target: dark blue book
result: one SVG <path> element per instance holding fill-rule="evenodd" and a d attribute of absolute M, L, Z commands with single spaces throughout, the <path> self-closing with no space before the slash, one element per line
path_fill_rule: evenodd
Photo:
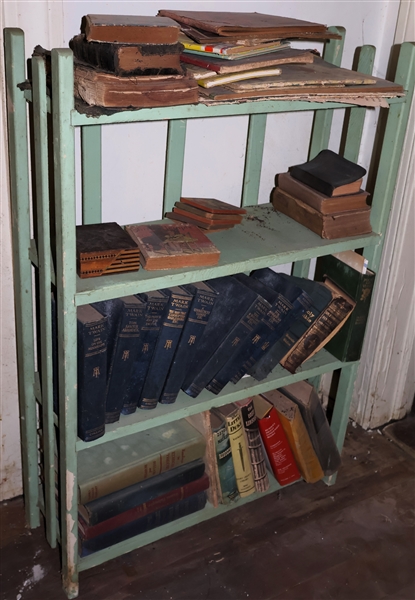
<path fill-rule="evenodd" d="M 306 279 L 275 272 L 267 268 L 253 271 L 250 276 L 256 278 L 284 296 L 294 305 L 289 317 L 289 326 L 285 334 L 273 345 L 267 351 L 247 372 L 257 380 L 265 379 L 296 342 L 307 330 L 328 304 L 331 300 L 331 292 L 323 285 Z"/>
<path fill-rule="evenodd" d="M 261 316 L 260 322 L 225 364 L 208 385 L 207 388 L 217 395 L 229 381 L 236 383 L 266 352 L 269 347 L 274 343 L 285 333 L 289 326 L 288 317 L 294 306 L 282 295 L 263 283 L 259 280 L 241 273 L 235 277 L 249 288 L 261 295 L 269 304 L 269 310 L 264 310 Z"/>
<path fill-rule="evenodd" d="M 125 384 L 122 389 L 123 403 L 122 414 L 130 414 L 135 412 L 139 400 L 143 389 L 146 376 L 154 351 L 168 300 L 168 295 L 160 290 L 152 291 L 152 292 L 137 294 L 137 298 L 147 303 L 143 325 L 142 324 L 139 341 L 139 349 L 134 361 L 130 378 Z"/>
<path fill-rule="evenodd" d="M 151 362 L 147 373 L 145 383 L 138 404 L 139 408 L 146 409 L 154 409 L 160 399 L 165 381 L 176 351 L 182 331 L 185 322 L 194 296 L 180 285 L 162 290 L 169 296 L 165 314 L 164 315 Z"/>
<path fill-rule="evenodd" d="M 107 364 L 107 353 L 108 319 L 89 305 L 77 307 L 77 330 L 78 338 L 77 342 L 78 392 L 78 436 L 85 442 L 94 440 L 102 436 L 105 431 L 105 399 Z"/>
<path fill-rule="evenodd" d="M 123 407 L 123 395 L 119 392 L 130 379 L 134 362 L 139 352 L 139 341 L 141 329 L 145 318 L 146 302 L 134 295 L 95 303 L 91 305 L 108 318 L 109 327 L 108 336 L 107 376 L 106 397 L 106 423 L 112 423 L 118 421 Z"/>
<path fill-rule="evenodd" d="M 198 479 L 204 475 L 205 467 L 203 460 L 199 459 L 172 469 L 161 474 L 122 489 L 87 503 L 78 507 L 79 512 L 84 520 L 88 525 L 94 525 L 107 520 L 133 508 Z"/>
<path fill-rule="evenodd" d="M 88 540 L 83 540 L 81 533 L 79 537 L 79 552 L 81 556 L 86 556 L 93 553 L 145 532 L 201 510 L 205 507 L 206 501 L 206 492 L 204 491 L 190 497 L 151 513 L 132 522 Z"/>
<path fill-rule="evenodd" d="M 184 381 L 189 364 L 194 353 L 205 330 L 214 305 L 218 295 L 217 291 L 205 282 L 199 282 L 194 284 L 189 284 L 182 286 L 187 290 L 193 294 L 193 299 L 186 322 L 185 323 L 175 355 L 166 380 L 160 400 L 162 404 L 174 403 Z"/>
<path fill-rule="evenodd" d="M 182 389 L 190 396 L 197 397 L 208 384 L 238 346 L 250 333 L 259 321 L 260 316 L 258 308 L 267 302 L 255 292 L 246 287 L 235 276 L 229 276 L 208 281 L 210 285 L 220 293 L 213 309 L 207 326 L 188 371 Z"/>

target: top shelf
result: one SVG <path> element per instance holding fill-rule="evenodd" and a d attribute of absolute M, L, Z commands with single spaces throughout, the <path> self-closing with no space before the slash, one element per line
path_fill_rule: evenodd
<path fill-rule="evenodd" d="M 209 279 L 270 266 L 275 266 L 321 256 L 335 252 L 377 245 L 381 239 L 378 234 L 373 233 L 362 236 L 332 240 L 326 240 L 284 215 L 275 211 L 270 203 L 247 208 L 247 214 L 242 223 L 229 230 L 212 233 L 208 236 L 220 250 L 221 254 L 218 265 L 213 267 L 184 268 L 158 271 L 147 271 L 141 268 L 138 272 L 125 273 L 85 279 L 77 278 L 76 306 L 171 286 Z"/>

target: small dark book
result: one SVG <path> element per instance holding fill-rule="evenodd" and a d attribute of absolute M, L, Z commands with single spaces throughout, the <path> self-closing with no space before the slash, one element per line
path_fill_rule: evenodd
<path fill-rule="evenodd" d="M 178 24 L 170 18 L 138 15 L 88 14 L 82 17 L 81 26 L 81 33 L 83 33 L 88 41 L 121 43 L 130 44 L 177 44 L 180 29 Z"/>
<path fill-rule="evenodd" d="M 205 282 L 199 282 L 194 284 L 189 284 L 182 286 L 193 295 L 193 299 L 186 322 L 185 323 L 175 355 L 169 371 L 167 377 L 160 400 L 161 403 L 166 404 L 173 403 L 176 399 L 185 378 L 187 369 L 194 353 L 204 332 L 214 305 L 218 296 L 218 292 Z"/>
<path fill-rule="evenodd" d="M 364 168 L 348 160 L 336 153 L 330 150 L 322 150 L 315 158 L 302 164 L 293 166 L 289 168 L 290 174 L 293 178 L 330 197 L 337 196 L 359 192 L 362 180 L 367 171 Z"/>
<path fill-rule="evenodd" d="M 343 362 L 355 361 L 360 358 L 368 316 L 375 278 L 374 271 L 365 269 L 365 273 L 360 272 L 336 256 L 328 255 L 317 260 L 315 279 L 321 281 L 327 277 L 346 292 L 356 303 L 354 310 L 347 321 L 340 330 L 328 343 L 325 348 L 334 356 Z M 348 253 L 340 253 L 339 257 Z"/>
<path fill-rule="evenodd" d="M 84 278 L 95 277 L 107 274 L 138 270 L 140 265 L 140 251 L 136 243 L 121 226 L 114 222 L 85 225 L 76 226 L 76 247 L 77 269 L 79 277 Z"/>
<path fill-rule="evenodd" d="M 241 222 L 243 218 L 243 214 L 224 214 L 211 212 L 205 209 L 198 208 L 187 203 L 183 202 L 176 202 L 175 207 L 181 210 L 195 215 L 208 220 L 216 222 L 217 224 L 224 223 L 228 223 L 237 224 Z"/>
<path fill-rule="evenodd" d="M 138 404 L 139 408 L 146 409 L 152 409 L 156 407 L 162 393 L 163 387 L 177 348 L 182 330 L 194 296 L 187 290 L 181 286 L 177 286 L 163 290 L 169 297 L 152 358 L 146 377 L 144 385 Z"/>
<path fill-rule="evenodd" d="M 151 292 L 138 294 L 137 297 L 147 304 L 143 322 L 140 333 L 138 352 L 134 360 L 129 380 L 125 381 L 122 390 L 123 403 L 122 414 L 130 414 L 135 412 L 144 384 L 146 376 L 154 351 L 162 322 L 162 318 L 165 313 L 168 300 L 168 295 L 160 290 Z"/>
<path fill-rule="evenodd" d="M 233 276 L 229 276 L 221 278 L 209 280 L 209 285 L 220 293 L 212 311 L 208 324 L 190 365 L 182 389 L 190 396 L 197 397 L 222 367 L 241 342 L 248 336 L 259 320 L 258 306 L 264 303 L 268 305 L 258 294 L 245 286 Z"/>
<path fill-rule="evenodd" d="M 89 305 L 77 307 L 78 352 L 77 356 L 78 378 L 78 436 L 85 442 L 94 440 L 105 434 L 105 400 L 107 365 L 107 351 L 108 319 Z"/>
<path fill-rule="evenodd" d="M 93 307 L 108 318 L 108 359 L 106 397 L 106 423 L 112 423 L 118 421 L 123 407 L 123 395 L 119 392 L 130 379 L 135 359 L 139 351 L 139 340 L 142 326 L 145 318 L 146 304 L 143 300 L 135 296 L 128 296 L 111 300 L 94 303 Z"/>

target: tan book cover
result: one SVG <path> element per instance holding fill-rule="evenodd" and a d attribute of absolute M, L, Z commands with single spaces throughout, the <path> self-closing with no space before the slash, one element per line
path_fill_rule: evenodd
<path fill-rule="evenodd" d="M 304 423 L 298 406 L 278 390 L 273 390 L 262 394 L 265 398 L 273 404 L 278 414 L 280 421 L 292 450 L 298 467 L 302 477 L 307 483 L 314 483 L 320 480 L 324 475 L 323 471 Z"/>

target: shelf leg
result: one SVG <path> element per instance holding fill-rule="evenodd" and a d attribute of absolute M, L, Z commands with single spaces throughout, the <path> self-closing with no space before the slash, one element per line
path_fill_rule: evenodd
<path fill-rule="evenodd" d="M 93 224 L 102 222 L 102 138 L 100 125 L 90 125 L 81 127 L 81 144 L 82 166 L 82 224 Z"/>
<path fill-rule="evenodd" d="M 246 206 L 258 204 L 258 200 L 264 144 L 267 118 L 267 114 L 250 115 L 249 120 L 245 160 L 243 187 L 241 205 Z"/>
<path fill-rule="evenodd" d="M 69 599 L 78 596 L 78 545 L 77 532 L 78 526 L 77 503 L 77 457 L 76 450 L 77 428 L 77 325 L 75 299 L 76 289 L 75 187 L 74 140 L 74 128 L 71 124 L 71 118 L 74 107 L 73 88 L 74 84 L 72 51 L 68 49 L 53 49 L 52 54 L 52 112 L 55 174 L 56 230 L 56 278 L 57 292 L 59 387 L 59 426 L 61 534 L 63 587 Z"/>
<path fill-rule="evenodd" d="M 16 86 L 25 80 L 25 68 L 24 35 L 22 30 L 14 28 L 6 29 L 4 33 L 8 136 L 12 238 L 17 356 L 19 405 L 20 411 L 20 430 L 22 453 L 23 487 L 25 502 L 25 517 L 30 528 L 38 527 L 40 523 L 39 507 L 37 429 L 36 402 L 34 392 L 35 371 L 32 290 L 32 266 L 29 258 L 30 238 L 30 202 L 26 102 L 22 93 Z"/>
<path fill-rule="evenodd" d="M 182 192 L 182 187 L 184 163 L 186 132 L 187 120 L 170 120 L 168 126 L 165 171 L 163 211 L 163 217 L 166 212 L 172 211 L 175 202 L 180 200 Z"/>

